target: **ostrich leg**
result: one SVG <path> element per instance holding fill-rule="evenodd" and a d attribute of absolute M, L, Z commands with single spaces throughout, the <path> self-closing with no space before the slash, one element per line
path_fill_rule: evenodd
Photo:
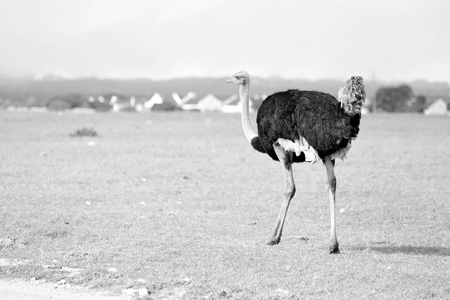
<path fill-rule="evenodd" d="M 279 145 L 275 144 L 274 149 L 279 160 L 283 171 L 285 186 L 284 194 L 284 198 L 272 236 L 267 240 L 266 245 L 274 245 L 280 243 L 283 228 L 289 206 L 290 202 L 293 197 L 295 193 L 295 185 L 293 177 L 292 168 L 292 152 L 287 152 Z"/>
<path fill-rule="evenodd" d="M 330 254 L 336 254 L 340 253 L 339 250 L 339 245 L 337 241 L 336 229 L 335 210 L 335 201 L 336 183 L 336 179 L 334 171 L 335 160 L 332 160 L 329 156 L 324 159 L 327 172 L 327 186 L 326 186 L 329 199 L 330 207 L 330 216 L 331 220 L 330 225 L 330 246 L 329 248 Z"/>

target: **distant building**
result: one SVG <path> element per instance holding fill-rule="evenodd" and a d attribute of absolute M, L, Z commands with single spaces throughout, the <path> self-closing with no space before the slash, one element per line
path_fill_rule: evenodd
<path fill-rule="evenodd" d="M 222 111 L 223 102 L 212 94 L 209 94 L 206 96 L 198 102 L 197 107 L 201 112 L 221 111 Z"/>
<path fill-rule="evenodd" d="M 239 113 L 241 110 L 239 104 L 239 97 L 236 95 L 232 95 L 232 96 L 225 100 L 223 103 L 222 111 L 226 113 Z"/>
<path fill-rule="evenodd" d="M 125 111 L 137 111 L 136 102 L 136 98 L 133 96 L 132 95 L 129 99 L 127 98 L 117 98 L 117 96 L 114 100 L 113 109 L 114 112 Z M 113 100 L 109 101 L 112 102 L 112 101 Z"/>
<path fill-rule="evenodd" d="M 194 92 L 190 92 L 182 98 L 176 93 L 173 93 L 172 96 L 173 100 L 174 99 L 178 106 L 178 107 L 182 108 L 185 103 L 191 100 L 196 98 L 196 94 Z"/>
<path fill-rule="evenodd" d="M 223 106 L 222 111 L 226 113 L 241 113 L 242 108 L 241 107 L 241 102 L 238 96 L 236 95 L 232 95 L 232 96 L 223 102 Z M 254 112 L 253 105 L 254 107 L 254 103 L 251 98 L 249 101 L 250 111 L 250 112 Z"/>
<path fill-rule="evenodd" d="M 448 114 L 448 112 L 447 103 L 442 99 L 438 99 L 433 103 L 426 109 L 424 110 L 424 114 L 427 115 L 444 115 Z"/>
<path fill-rule="evenodd" d="M 150 99 L 143 104 L 143 110 L 146 111 L 151 110 L 155 104 L 162 104 L 164 100 L 163 99 L 159 93 L 155 93 Z"/>

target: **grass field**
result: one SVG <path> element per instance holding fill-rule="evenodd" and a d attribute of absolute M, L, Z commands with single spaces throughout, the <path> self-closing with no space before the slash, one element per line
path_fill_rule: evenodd
<path fill-rule="evenodd" d="M 328 199 L 325 190 L 326 173 L 323 164 L 293 166 L 298 192 L 292 201 L 281 244 L 271 247 L 263 244 L 273 228 L 282 199 L 283 180 L 279 164 L 250 148 L 242 134 L 238 115 L 182 113 L 126 114 L 97 114 L 17 113 L 0 111 L 0 259 L 11 262 L 0 267 L 0 278 L 44 279 L 55 282 L 63 279 L 70 283 L 120 292 L 124 288 L 148 287 L 151 299 L 399 299 L 450 298 L 450 118 L 413 115 L 363 115 L 361 132 L 345 162 L 336 161 L 337 191 L 337 229 L 341 255 L 328 255 L 329 223 Z M 98 137 L 72 137 L 68 135 L 83 127 L 93 127 L 98 133 Z"/>

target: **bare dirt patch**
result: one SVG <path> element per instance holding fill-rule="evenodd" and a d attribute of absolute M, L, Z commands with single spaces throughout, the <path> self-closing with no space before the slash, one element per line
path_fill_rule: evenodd
<path fill-rule="evenodd" d="M 0 280 L 0 299 L 5 300 L 21 300 L 25 299 L 42 300 L 77 300 L 81 299 L 86 300 L 128 300 L 129 297 L 114 296 L 106 295 L 106 293 L 93 292 L 79 287 L 73 287 L 69 288 L 53 283 L 32 282 L 28 282 L 17 280 Z"/>

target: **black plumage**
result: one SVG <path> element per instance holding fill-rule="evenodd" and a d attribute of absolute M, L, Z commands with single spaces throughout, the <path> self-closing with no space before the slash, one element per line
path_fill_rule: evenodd
<path fill-rule="evenodd" d="M 293 141 L 298 140 L 300 136 L 304 137 L 308 142 L 318 153 L 321 159 L 347 146 L 348 142 L 356 137 L 359 131 L 359 127 L 361 115 L 358 113 L 354 115 L 350 115 L 342 109 L 339 101 L 331 95 L 322 92 L 312 91 L 288 90 L 289 91 L 280 92 L 273 94 L 264 100 L 257 114 L 257 120 L 258 136 L 251 141 L 252 146 L 259 152 L 266 153 L 275 160 L 278 160 L 273 148 L 273 144 L 280 138 Z M 294 155 L 293 162 L 303 162 L 305 157 L 303 153 L 299 156 Z"/>

